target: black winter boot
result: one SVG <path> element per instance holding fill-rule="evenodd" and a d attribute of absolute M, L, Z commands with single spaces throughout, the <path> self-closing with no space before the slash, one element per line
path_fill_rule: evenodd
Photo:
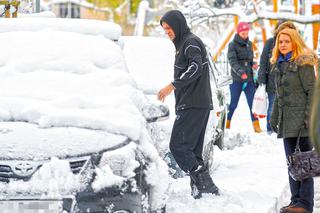
<path fill-rule="evenodd" d="M 194 182 L 192 178 L 190 176 L 190 183 L 191 191 L 191 195 L 194 199 L 198 199 L 201 198 L 201 194 L 197 188 L 197 187 Z"/>
<path fill-rule="evenodd" d="M 210 193 L 216 195 L 220 195 L 218 187 L 213 183 L 212 178 L 211 178 L 207 167 L 205 166 L 200 165 L 195 171 L 190 172 L 191 182 L 191 187 L 193 184 L 195 185 L 197 190 L 198 190 L 198 194 L 195 196 L 194 196 L 196 199 L 201 197 L 202 193 Z"/>

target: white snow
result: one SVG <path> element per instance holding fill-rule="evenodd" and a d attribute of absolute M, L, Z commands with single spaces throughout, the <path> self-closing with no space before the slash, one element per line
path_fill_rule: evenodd
<path fill-rule="evenodd" d="M 65 126 L 89 128 L 125 134 L 134 140 L 138 140 L 140 130 L 143 124 L 143 118 L 139 112 L 144 99 L 140 91 L 136 89 L 135 83 L 128 74 L 122 56 L 120 48 L 110 40 L 97 36 L 86 35 L 70 32 L 62 32 L 50 30 L 45 30 L 38 32 L 16 32 L 0 33 L 0 38 L 7 41 L 3 47 L 9 51 L 0 53 L 0 62 L 1 66 L 0 75 L 0 97 L 1 101 L 0 108 L 3 115 L 0 120 L 5 121 L 16 120 L 39 124 L 42 128 L 54 126 L 58 127 Z"/>
<path fill-rule="evenodd" d="M 120 26 L 114 23 L 102 21 L 85 19 L 76 19 L 54 18 L 21 18 L 17 19 L 1 19 L 1 25 L 0 32 L 21 31 L 30 31 L 32 32 L 37 31 L 41 31 L 45 29 L 56 30 L 68 32 L 75 32 L 83 34 L 96 35 L 102 35 L 112 40 L 118 40 L 121 34 L 121 30 Z"/>
<path fill-rule="evenodd" d="M 123 36 L 122 39 L 124 43 L 124 53 L 128 67 L 138 85 L 144 92 L 153 94 L 159 91 L 164 85 L 165 79 L 167 83 L 171 82 L 173 77 L 173 70 L 175 50 L 173 43 L 169 39 L 165 38 L 151 37 L 137 37 Z M 139 48 L 139 51 L 136 50 Z"/>

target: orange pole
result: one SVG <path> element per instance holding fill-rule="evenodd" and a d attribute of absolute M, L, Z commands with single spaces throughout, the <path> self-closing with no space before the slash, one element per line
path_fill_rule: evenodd
<path fill-rule="evenodd" d="M 213 61 L 217 61 L 218 57 L 219 57 L 223 50 L 229 42 L 231 40 L 232 36 L 236 30 L 236 28 L 238 24 L 239 20 L 238 16 L 234 16 L 234 30 L 229 33 L 226 38 L 221 45 L 218 50 L 216 54 L 212 57 Z"/>
<path fill-rule="evenodd" d="M 298 10 L 299 2 L 298 0 L 294 0 L 294 13 L 297 14 L 298 14 L 299 8 Z"/>
<path fill-rule="evenodd" d="M 267 39 L 266 30 L 263 22 L 261 22 L 257 21 L 253 23 L 253 27 L 254 26 L 258 28 L 260 28 L 261 32 L 263 44 L 264 42 L 264 45 Z"/>
<path fill-rule="evenodd" d="M 273 12 L 276 13 L 278 12 L 278 0 L 273 0 Z M 271 20 L 270 23 L 273 27 L 276 26 L 277 22 L 277 20 Z"/>
<path fill-rule="evenodd" d="M 239 22 L 239 17 L 238 16 L 234 16 L 234 20 L 235 28 L 235 31 Z"/>
<path fill-rule="evenodd" d="M 233 33 L 234 35 L 235 30 L 232 31 L 228 34 L 226 39 L 225 39 L 215 55 L 213 57 L 213 61 L 217 61 L 218 57 L 219 57 L 223 50 L 229 42 L 231 40 Z"/>
<path fill-rule="evenodd" d="M 319 34 L 320 27 L 320 23 L 318 22 L 316 23 L 311 24 L 313 25 L 313 49 L 315 50 L 317 49 Z M 320 14 L 320 3 L 318 4 L 313 4 L 312 7 L 312 12 L 313 16 L 315 14 Z"/>

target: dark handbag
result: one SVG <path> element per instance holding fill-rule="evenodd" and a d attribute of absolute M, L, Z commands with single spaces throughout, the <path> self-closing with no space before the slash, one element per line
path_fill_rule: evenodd
<path fill-rule="evenodd" d="M 301 152 L 299 143 L 300 143 L 301 130 L 297 139 L 297 143 L 295 148 L 295 152 L 291 155 L 288 156 L 288 166 L 289 174 L 294 180 L 299 181 L 303 180 L 304 179 L 313 177 L 320 176 L 320 155 L 314 150 L 303 152 Z"/>

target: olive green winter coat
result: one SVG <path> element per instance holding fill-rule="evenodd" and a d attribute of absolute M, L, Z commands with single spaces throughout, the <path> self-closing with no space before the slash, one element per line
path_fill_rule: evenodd
<path fill-rule="evenodd" d="M 314 93 L 312 110 L 311 117 L 311 126 L 310 130 L 311 134 L 310 135 L 314 146 L 318 153 L 320 154 L 320 78 L 318 77 L 318 78 Z M 320 70 L 320 60 L 318 63 L 318 74 L 319 76 Z"/>
<path fill-rule="evenodd" d="M 308 137 L 309 135 L 308 130 L 310 111 L 315 80 L 314 64 L 317 62 L 313 55 L 302 55 L 292 62 L 282 62 L 279 66 L 274 64 L 272 72 L 275 72 L 276 78 L 276 94 L 271 117 L 270 125 L 277 125 L 278 129 L 278 138 L 284 138 L 297 137 L 301 128 L 301 137 Z"/>

